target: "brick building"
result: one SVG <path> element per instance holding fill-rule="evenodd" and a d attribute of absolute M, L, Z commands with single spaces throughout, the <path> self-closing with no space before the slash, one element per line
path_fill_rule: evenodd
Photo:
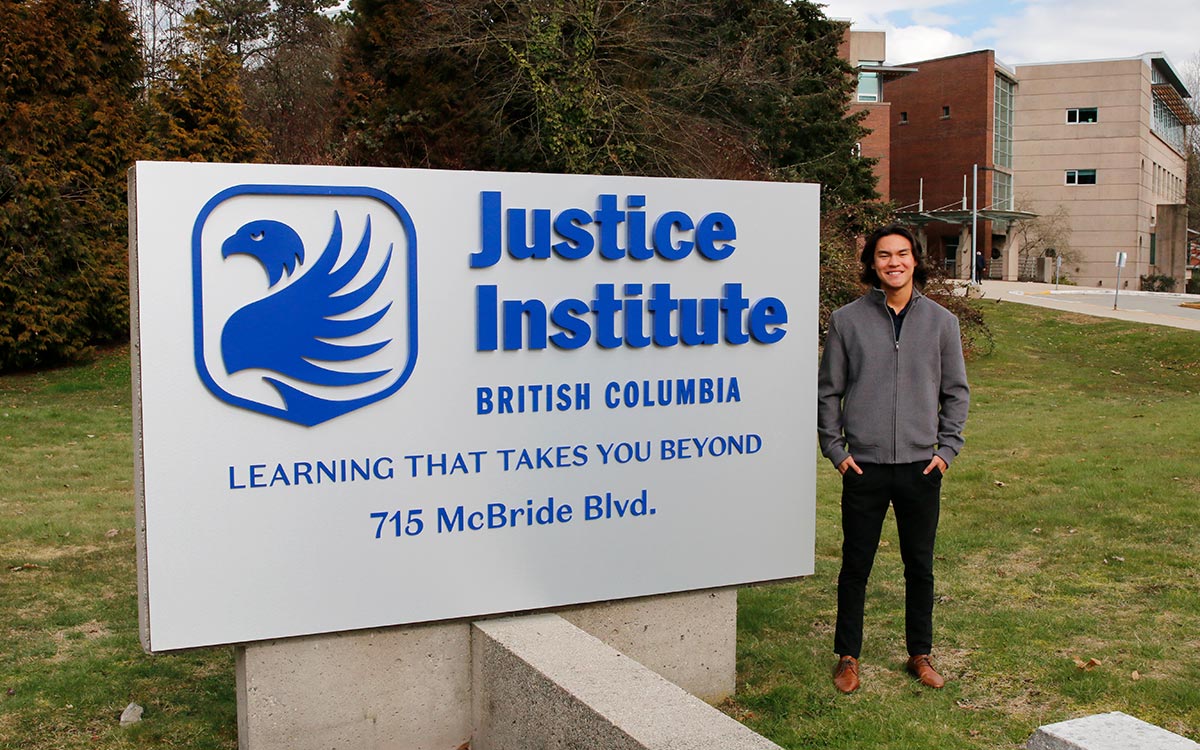
<path fill-rule="evenodd" d="M 915 227 L 931 261 L 959 279 L 973 276 L 972 249 L 983 253 L 990 278 L 1033 278 L 1054 266 L 1021 252 L 1019 228 L 1039 215 L 1066 212 L 1070 261 L 1062 269 L 1076 284 L 1107 287 L 1115 283 L 1115 253 L 1128 252 L 1129 264 L 1122 278 L 1123 286 L 1136 287 L 1138 276 L 1159 274 L 1173 277 L 1181 290 L 1187 273 L 1185 133 L 1197 120 L 1184 100 L 1191 96 L 1166 57 L 1157 52 L 1123 59 L 1007 66 L 990 49 L 885 68 L 905 74 L 877 77 L 877 97 L 884 106 L 870 105 L 871 123 L 885 117 L 888 147 L 872 146 L 888 158 L 877 171 L 883 195 L 898 205 L 900 220 Z M 864 88 L 864 74 L 873 68 L 851 53 L 860 70 L 860 99 Z"/>
<path fill-rule="evenodd" d="M 866 111 L 862 125 L 870 131 L 858 145 L 861 155 L 877 160 L 873 169 L 876 179 L 876 188 L 883 201 L 890 201 L 891 143 L 891 104 L 883 99 L 882 90 L 884 83 L 911 73 L 916 69 L 883 65 L 886 58 L 886 40 L 884 31 L 851 31 L 848 22 L 839 51 L 840 56 L 851 63 L 858 70 L 858 88 L 849 109 L 851 113 Z"/>
<path fill-rule="evenodd" d="M 1013 209 L 1013 102 L 1016 86 L 1016 71 L 996 60 L 993 50 L 984 50 L 909 64 L 917 72 L 886 85 L 885 98 L 892 106 L 890 196 L 900 207 L 901 220 L 917 226 L 931 262 L 942 266 L 951 277 L 972 277 L 971 227 L 976 225 L 977 249 L 987 260 L 990 276 L 1007 278 L 1016 276 L 1017 241 L 1013 231 L 1016 222 L 1031 215 Z"/>

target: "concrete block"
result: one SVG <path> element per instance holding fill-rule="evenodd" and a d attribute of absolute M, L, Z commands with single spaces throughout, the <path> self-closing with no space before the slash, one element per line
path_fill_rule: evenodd
<path fill-rule="evenodd" d="M 715 704 L 734 694 L 736 682 L 737 588 L 722 588 L 592 604 L 557 610 L 558 614 L 571 623 L 703 700 Z"/>
<path fill-rule="evenodd" d="M 240 750 L 363 750 L 381 748 L 454 750 L 471 736 L 471 626 L 467 620 L 265 641 L 235 647 Z M 716 704 L 734 692 L 736 673 L 736 588 L 725 588 L 574 606 L 558 610 L 561 615 L 600 640 L 700 698 Z"/>
<path fill-rule="evenodd" d="M 710 750 L 779 750 L 774 744 L 553 613 L 475 622 L 473 629 L 473 711 L 476 730 L 471 750 L 562 750 L 582 748 L 613 750 Z"/>
<path fill-rule="evenodd" d="M 1120 712 L 1110 712 L 1039 727 L 1026 745 L 1029 750 L 1200 750 L 1200 744 L 1156 726 Z"/>
<path fill-rule="evenodd" d="M 471 737 L 470 660 L 470 624 L 462 621 L 265 641 L 236 647 L 239 750 L 455 750 Z"/>

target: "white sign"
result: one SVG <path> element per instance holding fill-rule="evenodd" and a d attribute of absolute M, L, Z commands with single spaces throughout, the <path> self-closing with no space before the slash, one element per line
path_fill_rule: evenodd
<path fill-rule="evenodd" d="M 143 641 L 154 651 L 471 616 L 795 577 L 813 572 L 818 268 L 818 187 L 795 184 L 352 168 L 139 163 L 134 172 L 133 316 Z"/>
<path fill-rule="evenodd" d="M 1116 255 L 1116 268 L 1125 268 L 1127 261 L 1127 252 L 1119 251 Z"/>

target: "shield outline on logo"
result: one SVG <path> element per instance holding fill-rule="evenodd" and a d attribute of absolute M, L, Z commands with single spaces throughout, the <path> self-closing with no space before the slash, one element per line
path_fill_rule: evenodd
<path fill-rule="evenodd" d="M 192 235 L 193 307 L 194 358 L 199 377 L 211 393 L 228 404 L 293 423 L 311 427 L 388 398 L 395 393 L 406 383 L 415 367 L 418 352 L 417 297 L 417 238 L 414 224 L 408 212 L 396 198 L 379 189 L 365 186 L 339 186 L 244 184 L 223 189 L 207 201 L 197 216 Z M 202 256 L 202 232 L 209 216 L 220 204 L 233 197 L 248 195 L 289 195 L 369 198 L 379 201 L 389 208 L 399 220 L 407 236 L 406 251 L 403 256 L 406 262 L 408 309 L 408 358 L 397 380 L 381 391 L 354 399 L 338 401 L 326 412 L 301 419 L 284 409 L 230 393 L 219 385 L 209 371 L 205 360 L 204 339 Z"/>

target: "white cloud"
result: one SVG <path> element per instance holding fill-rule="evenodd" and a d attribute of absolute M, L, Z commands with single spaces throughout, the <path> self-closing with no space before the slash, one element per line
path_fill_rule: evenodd
<path fill-rule="evenodd" d="M 999 58 L 1009 63 L 1128 57 L 1152 51 L 1164 51 L 1177 67 L 1191 58 L 1200 47 L 1200 37 L 1195 33 L 1200 26 L 1200 4 L 1192 0 L 1161 0 L 1152 4 L 1137 4 L 1122 0 L 1034 0 L 1014 15 L 993 18 L 990 26 L 982 29 L 972 38 L 981 45 L 996 49 Z"/>
<path fill-rule="evenodd" d="M 914 24 L 922 26 L 929 26 L 945 28 L 954 25 L 956 21 L 955 17 L 935 11 L 920 9 L 911 12 L 911 17 Z"/>
<path fill-rule="evenodd" d="M 904 27 L 887 29 L 887 60 L 900 64 L 938 58 L 970 51 L 975 48 L 970 39 L 956 35 L 942 28 L 915 25 Z"/>
<path fill-rule="evenodd" d="M 1149 51 L 1164 51 L 1181 73 L 1200 49 L 1200 3 L 1195 0 L 1160 0 L 1138 3 L 1127 0 L 829 0 L 825 9 L 827 16 L 852 19 L 856 28 L 881 29 L 887 32 L 888 62 L 897 64 L 981 49 L 995 49 L 999 60 L 1010 64 L 1135 56 Z"/>
<path fill-rule="evenodd" d="M 961 3 L 965 0 L 829 0 L 821 3 L 828 17 L 853 20 L 854 25 L 872 29 L 897 26 L 896 17 L 912 18 L 908 14 L 919 13 L 933 13 Z M 953 18 L 948 13 L 944 17 Z M 919 24 L 925 21 L 914 21 Z"/>
<path fill-rule="evenodd" d="M 856 29 L 884 30 L 886 34 L 887 63 L 897 64 L 952 55 L 972 50 L 972 40 L 948 30 L 956 20 L 955 9 L 972 0 L 830 0 L 824 10 L 829 17 L 850 19 Z"/>

